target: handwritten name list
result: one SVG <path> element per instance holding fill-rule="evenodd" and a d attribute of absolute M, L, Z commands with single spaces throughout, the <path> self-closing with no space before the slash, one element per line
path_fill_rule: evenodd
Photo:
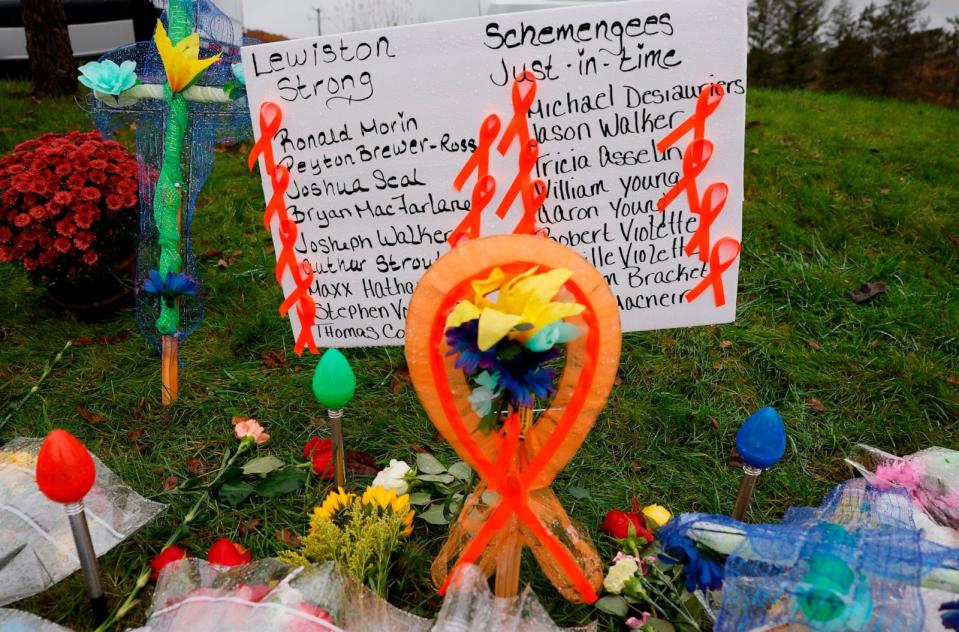
<path fill-rule="evenodd" d="M 722 269 L 725 302 L 719 306 L 709 291 L 692 300 L 686 294 L 710 275 L 709 257 L 686 254 L 703 216 L 682 195 L 661 211 L 656 203 L 683 178 L 685 141 L 657 151 L 657 143 L 694 114 L 701 93 L 711 84 L 721 86 L 725 98 L 705 124 L 713 155 L 698 177 L 703 185 L 719 181 L 729 187 L 724 207 L 707 228 L 714 237 L 740 240 L 745 102 L 745 0 L 638 1 L 503 15 L 266 44 L 242 49 L 254 130 L 259 128 L 260 105 L 272 101 L 283 111 L 280 128 L 271 133 L 274 159 L 291 174 L 285 193 L 286 211 L 298 229 L 293 253 L 313 269 L 309 292 L 316 306 L 313 322 L 300 322 L 297 309 L 289 312 L 295 336 L 308 326 L 321 346 L 401 345 L 409 295 L 425 270 L 450 248 L 449 235 L 470 211 L 472 183 L 457 192 L 452 183 L 478 144 L 482 122 L 494 112 L 507 122 L 513 111 L 513 79 L 527 70 L 536 78 L 536 97 L 528 111 L 529 132 L 540 144 L 534 176 L 547 184 L 548 195 L 537 216 L 537 227 L 549 237 L 578 251 L 601 271 L 618 298 L 624 332 L 728 322 L 735 318 L 738 259 Z M 504 156 L 493 151 L 489 169 L 501 198 L 515 174 L 519 149 L 512 146 Z M 518 201 L 503 219 L 488 208 L 481 217 L 481 235 L 512 232 L 524 210 Z M 273 195 L 273 182 L 259 159 L 266 200 Z M 279 254 L 282 234 L 274 221 L 273 236 Z M 295 288 L 294 279 L 281 281 L 287 297 Z"/>

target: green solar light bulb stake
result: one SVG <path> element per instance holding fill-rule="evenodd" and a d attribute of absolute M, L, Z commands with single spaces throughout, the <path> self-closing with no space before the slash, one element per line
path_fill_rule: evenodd
<path fill-rule="evenodd" d="M 331 427 L 334 453 L 334 472 L 336 487 L 345 487 L 345 451 L 342 427 L 343 408 L 354 397 L 356 386 L 355 375 L 346 357 L 337 349 L 329 348 L 321 357 L 314 372 L 312 383 L 312 390 L 318 402 L 327 409 Z"/>

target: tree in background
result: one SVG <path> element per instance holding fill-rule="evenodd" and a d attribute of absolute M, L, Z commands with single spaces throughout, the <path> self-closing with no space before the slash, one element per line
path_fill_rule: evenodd
<path fill-rule="evenodd" d="M 748 71 L 750 83 L 760 85 L 775 85 L 776 76 L 777 58 L 773 41 L 773 22 L 775 14 L 774 0 L 753 0 L 748 8 L 749 46 Z"/>
<path fill-rule="evenodd" d="M 822 46 L 820 34 L 824 21 L 825 0 L 777 0 L 772 26 L 773 41 L 778 52 L 780 84 L 802 87 L 810 85 L 816 77 L 818 57 Z"/>
<path fill-rule="evenodd" d="M 25 34 L 34 93 L 38 95 L 58 95 L 75 94 L 77 87 L 77 72 L 68 31 L 66 15 L 61 0 L 21 0 L 20 5 Z"/>
<path fill-rule="evenodd" d="M 864 77 L 868 76 L 873 72 L 872 53 L 871 46 L 864 40 L 862 23 L 854 12 L 850 0 L 840 0 L 830 11 L 827 18 L 825 31 L 827 48 L 822 58 L 822 70 L 819 86 L 826 89 L 852 89 L 862 83 Z"/>
<path fill-rule="evenodd" d="M 878 93 L 882 96 L 891 96 L 898 84 L 914 87 L 918 79 L 922 77 L 928 48 L 918 35 L 929 23 L 921 17 L 929 4 L 924 0 L 888 0 L 880 9 L 873 2 L 863 10 L 861 17 L 866 39 L 872 50 L 872 55 L 875 61 L 873 78 L 877 83 Z"/>

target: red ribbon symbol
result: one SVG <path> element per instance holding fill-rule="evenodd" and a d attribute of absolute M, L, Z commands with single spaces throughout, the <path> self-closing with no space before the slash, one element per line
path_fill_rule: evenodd
<path fill-rule="evenodd" d="M 495 114 L 490 114 L 484 121 L 479 130 L 477 147 L 454 180 L 454 188 L 459 192 L 471 174 L 476 170 L 477 180 L 472 193 L 470 209 L 467 215 L 451 233 L 448 242 L 453 248 L 462 238 L 473 239 L 479 238 L 480 234 L 482 213 L 493 197 L 496 187 L 495 179 L 489 175 L 490 154 L 501 125 L 500 118 Z"/>
<path fill-rule="evenodd" d="M 741 245 L 739 241 L 731 237 L 724 237 L 716 242 L 713 246 L 709 258 L 709 273 L 693 288 L 686 293 L 685 298 L 687 302 L 692 302 L 709 287 L 712 286 L 716 308 L 725 305 L 725 296 L 722 275 L 737 259 L 741 250 Z M 728 251 L 729 247 L 733 247 L 733 254 L 723 257 L 721 252 L 725 246 Z"/>
<path fill-rule="evenodd" d="M 659 153 L 663 153 L 667 149 L 673 145 L 688 132 L 693 131 L 693 142 L 705 138 L 705 122 L 716 110 L 722 101 L 725 94 L 724 88 L 719 84 L 711 84 L 703 89 L 699 95 L 693 115 L 688 118 L 675 128 L 657 144 L 656 148 Z"/>
<path fill-rule="evenodd" d="M 504 218 L 517 197 L 521 197 L 524 209 L 523 215 L 513 231 L 516 234 L 535 234 L 535 224 L 536 214 L 544 202 L 548 191 L 545 183 L 541 180 L 532 181 L 531 176 L 536 167 L 538 157 L 539 145 L 536 140 L 529 139 L 520 151 L 518 172 L 511 185 L 505 194 L 496 211 L 498 217 Z"/>
<path fill-rule="evenodd" d="M 692 142 L 687 149 L 683 157 L 682 172 L 682 177 L 657 203 L 658 210 L 662 212 L 684 191 L 686 191 L 691 212 L 699 213 L 699 200 L 696 185 L 696 179 L 706 167 L 713 153 L 713 143 L 706 139 L 699 139 Z"/>
<path fill-rule="evenodd" d="M 488 205 L 495 193 L 496 185 L 495 180 L 492 176 L 486 175 L 477 182 L 472 192 L 470 209 L 466 216 L 451 233 L 447 242 L 454 248 L 462 238 L 473 239 L 480 237 L 482 212 Z"/>
<path fill-rule="evenodd" d="M 728 186 L 724 183 L 716 183 L 709 186 L 704 193 L 699 209 L 699 225 L 685 248 L 685 253 L 691 257 L 698 249 L 700 260 L 705 262 L 709 259 L 710 227 L 723 209 L 728 196 Z"/>
<path fill-rule="evenodd" d="M 313 336 L 313 327 L 315 322 L 316 304 L 308 294 L 313 278 L 313 270 L 307 261 L 298 262 L 295 253 L 295 246 L 298 235 L 297 225 L 289 219 L 285 201 L 285 192 L 289 184 L 289 173 L 287 167 L 275 163 L 272 141 L 282 124 L 282 111 L 277 104 L 267 101 L 261 104 L 259 116 L 259 135 L 248 157 L 248 166 L 251 172 L 261 154 L 264 159 L 264 168 L 270 178 L 272 193 L 263 216 L 265 228 L 270 231 L 274 217 L 279 218 L 278 235 L 281 246 L 277 255 L 275 274 L 276 282 L 280 283 L 288 271 L 294 283 L 294 290 L 285 298 L 278 311 L 284 317 L 295 304 L 300 328 L 293 351 L 300 356 L 305 348 L 309 348 L 313 354 L 319 352 Z"/>
<path fill-rule="evenodd" d="M 499 553 L 517 541 L 530 548 L 549 578 L 567 599 L 592 603 L 602 579 L 602 563 L 585 534 L 576 530 L 549 485 L 577 451 L 604 404 L 615 379 L 621 341 L 618 309 L 614 298 L 599 272 L 568 247 L 536 236 L 512 234 L 467 241 L 432 264 L 411 298 L 407 322 L 406 356 L 414 386 L 431 420 L 459 455 L 476 470 L 482 481 L 467 501 L 433 567 L 433 580 L 445 590 L 458 565 L 475 563 L 491 574 Z M 535 265 L 541 270 L 567 268 L 574 274 L 564 287 L 570 299 L 586 307 L 578 324 L 584 334 L 566 345 L 566 362 L 553 399 L 541 415 L 522 424 L 519 415 L 510 415 L 499 434 L 485 434 L 477 429 L 481 421 L 468 404 L 470 389 L 444 341 L 446 317 L 460 299 L 472 295 L 472 281 L 487 277 L 494 268 L 502 269 L 507 278 L 526 272 Z M 483 500 L 485 491 L 496 491 L 496 501 Z"/>
<path fill-rule="evenodd" d="M 502 137 L 497 147 L 500 154 L 505 155 L 514 138 L 518 137 L 521 145 L 527 144 L 530 139 L 528 125 L 528 114 L 535 99 L 536 91 L 536 80 L 531 71 L 525 71 L 515 79 L 512 89 L 512 96 L 513 116 Z M 524 94 L 523 86 L 527 86 Z"/>

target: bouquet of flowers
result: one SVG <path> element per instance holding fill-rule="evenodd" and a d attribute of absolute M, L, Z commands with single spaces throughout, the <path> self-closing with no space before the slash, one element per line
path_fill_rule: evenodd
<path fill-rule="evenodd" d="M 554 301 L 572 272 L 563 268 L 539 273 L 536 266 L 517 274 L 509 274 L 496 267 L 487 278 L 472 281 L 473 299 L 458 302 L 447 319 L 445 333 L 450 355 L 456 355 L 454 366 L 464 371 L 472 390 L 469 399 L 472 409 L 481 419 L 480 430 L 487 434 L 497 427 L 502 412 L 518 411 L 528 420 L 537 401 L 547 401 L 555 392 L 558 373 L 554 363 L 562 354 L 561 346 L 579 336 L 581 332 L 577 326 L 563 320 L 580 314 L 585 308 L 578 303 Z"/>
<path fill-rule="evenodd" d="M 138 213 L 137 161 L 119 142 L 103 140 L 99 133 L 74 131 L 64 134 L 47 134 L 16 146 L 13 153 L 0 159 L 0 263 L 19 261 L 32 277 L 43 280 L 52 286 L 59 283 L 83 281 L 92 284 L 110 274 L 109 266 L 122 260 L 133 252 L 136 244 Z"/>
<path fill-rule="evenodd" d="M 282 552 L 280 559 L 292 565 L 304 566 L 332 560 L 354 578 L 366 584 L 380 597 L 385 597 L 388 587 L 392 556 L 402 539 L 412 534 L 414 513 L 408 494 L 397 494 L 396 489 L 378 486 L 367 488 L 362 495 L 345 492 L 342 488 L 331 492 L 320 506 L 315 507 L 310 519 L 308 534 L 300 539 L 299 550 Z"/>

